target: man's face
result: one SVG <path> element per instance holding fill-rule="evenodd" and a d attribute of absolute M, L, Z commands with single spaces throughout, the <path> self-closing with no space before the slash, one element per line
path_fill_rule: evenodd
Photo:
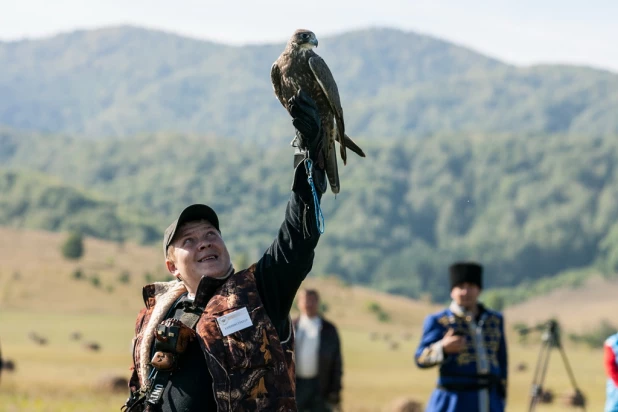
<path fill-rule="evenodd" d="M 482 290 L 475 284 L 464 282 L 454 287 L 451 291 L 451 298 L 460 306 L 468 310 L 472 309 L 476 306 L 478 302 L 478 298 Z"/>
<path fill-rule="evenodd" d="M 180 275 L 184 281 L 197 285 L 203 276 L 220 277 L 226 275 L 231 265 L 229 253 L 220 234 L 212 224 L 204 219 L 200 221 L 188 222 L 180 227 L 171 244 L 174 248 L 174 256 L 166 261 L 167 269 L 175 276 Z"/>
<path fill-rule="evenodd" d="M 314 317 L 318 315 L 319 301 L 316 295 L 311 293 L 303 292 L 299 294 L 298 301 L 298 306 L 301 313 L 309 317 Z"/>

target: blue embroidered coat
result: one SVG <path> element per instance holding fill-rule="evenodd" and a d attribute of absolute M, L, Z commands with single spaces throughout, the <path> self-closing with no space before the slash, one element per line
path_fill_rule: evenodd
<path fill-rule="evenodd" d="M 501 314 L 485 308 L 481 305 L 478 320 L 474 318 L 453 302 L 447 309 L 431 315 L 425 319 L 421 341 L 415 355 L 416 364 L 423 369 L 439 365 L 439 376 L 436 387 L 431 396 L 425 412 L 503 412 L 505 407 L 507 378 L 507 350 L 504 333 L 504 322 Z M 465 336 L 465 345 L 461 353 L 449 355 L 443 353 L 441 340 L 449 329 L 454 329 L 455 333 Z"/>

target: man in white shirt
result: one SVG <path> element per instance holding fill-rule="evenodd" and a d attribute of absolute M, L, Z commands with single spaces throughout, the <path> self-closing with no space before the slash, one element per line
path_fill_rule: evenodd
<path fill-rule="evenodd" d="M 299 412 L 325 412 L 338 409 L 341 399 L 340 393 L 342 388 L 342 360 L 339 337 L 336 327 L 330 322 L 319 315 L 319 295 L 316 290 L 304 289 L 298 293 L 298 306 L 301 314 L 294 322 L 296 337 L 296 379 L 297 403 Z"/>

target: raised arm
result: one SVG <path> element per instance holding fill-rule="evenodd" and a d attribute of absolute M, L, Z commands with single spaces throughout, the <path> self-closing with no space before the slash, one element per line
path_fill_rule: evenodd
<path fill-rule="evenodd" d="M 320 152 L 320 122 L 315 103 L 302 91 L 290 100 L 290 112 L 296 132 L 298 150 L 295 156 L 295 168 L 291 195 L 286 208 L 284 220 L 274 241 L 254 267 L 258 290 L 268 315 L 280 334 L 285 328 L 285 322 L 289 314 L 296 292 L 311 269 L 313 264 L 314 254 L 320 235 L 317 225 L 316 210 L 326 186 L 325 173 L 318 165 L 318 156 Z M 309 169 L 313 178 L 315 191 L 311 189 L 308 179 Z M 311 160 L 312 168 L 308 168 L 307 158 Z"/>

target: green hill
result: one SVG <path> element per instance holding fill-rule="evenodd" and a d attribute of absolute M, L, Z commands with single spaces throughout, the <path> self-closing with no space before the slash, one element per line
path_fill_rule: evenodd
<path fill-rule="evenodd" d="M 478 259 L 488 267 L 487 287 L 508 287 L 524 284 L 568 270 L 596 266 L 608 275 L 618 271 L 618 139 L 614 136 L 591 138 L 557 134 L 537 136 L 494 135 L 462 136 L 437 136 L 430 140 L 394 141 L 362 141 L 368 155 L 366 159 L 353 158 L 341 171 L 342 191 L 336 198 L 327 193 L 323 203 L 327 230 L 319 246 L 315 273 L 335 274 L 347 281 L 414 296 L 429 293 L 438 299 L 445 298 L 444 282 L 446 267 L 454 258 Z M 273 238 L 282 219 L 291 184 L 291 148 L 269 149 L 248 144 L 232 145 L 224 139 L 184 135 L 143 135 L 128 139 L 91 140 L 0 132 L 0 162 L 17 170 L 33 170 L 57 177 L 67 184 L 98 193 L 119 206 L 146 212 L 162 231 L 185 205 L 195 202 L 209 203 L 220 213 L 224 237 L 235 255 L 244 253 L 248 259 L 256 259 Z M 20 210 L 20 217 L 27 220 L 39 213 L 37 208 Z M 14 190 L 3 196 L 15 203 L 26 194 Z M 54 209 L 59 216 L 74 216 L 70 207 Z M 112 233 L 98 233 L 102 237 L 113 238 Z M 42 220 L 37 227 L 49 228 Z"/>
<path fill-rule="evenodd" d="M 139 217 L 126 212 L 124 208 L 114 203 L 61 183 L 56 179 L 30 172 L 5 170 L 0 169 L 0 225 L 20 228 L 41 229 L 51 231 L 61 231 L 78 230 L 87 235 L 122 242 L 130 239 L 149 244 L 160 238 L 160 229 L 152 223 L 152 219 Z"/>
<path fill-rule="evenodd" d="M 283 49 L 283 44 L 235 47 L 190 39 L 167 33 L 131 27 L 115 27 L 92 31 L 78 31 L 43 39 L 0 43 L 0 124 L 12 128 L 92 137 L 133 135 L 138 133 L 161 131 L 205 133 L 251 141 L 281 143 L 289 141 L 288 116 L 274 96 L 270 82 L 270 66 Z M 497 132 L 542 133 L 569 132 L 591 134 L 618 133 L 618 74 L 593 69 L 559 66 L 517 67 L 508 65 L 439 39 L 391 29 L 367 29 L 321 38 L 318 51 L 329 64 L 339 84 L 349 135 L 409 138 L 441 132 Z"/>

